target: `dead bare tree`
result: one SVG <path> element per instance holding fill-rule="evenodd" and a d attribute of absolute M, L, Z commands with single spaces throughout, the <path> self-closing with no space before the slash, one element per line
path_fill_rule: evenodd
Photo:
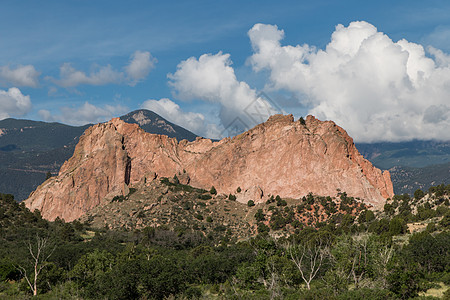
<path fill-rule="evenodd" d="M 368 245 L 369 237 L 366 235 L 358 235 L 353 238 L 356 249 L 353 259 L 352 265 L 350 273 L 353 278 L 354 283 L 356 288 L 358 288 L 361 281 L 365 275 L 368 264 Z"/>
<path fill-rule="evenodd" d="M 48 260 L 53 253 L 56 247 L 50 248 L 49 241 L 48 237 L 42 238 L 36 235 L 36 243 L 32 244 L 30 240 L 27 245 L 27 248 L 31 257 L 28 260 L 32 267 L 32 272 L 29 273 L 26 267 L 22 265 L 18 265 L 16 266 L 19 271 L 27 282 L 34 296 L 38 295 L 37 285 L 40 273 L 48 264 Z"/>
<path fill-rule="evenodd" d="M 273 260 L 269 260 L 267 263 L 267 266 L 269 274 L 269 279 L 268 284 L 266 287 L 271 293 L 271 300 L 274 299 L 279 296 L 279 282 L 278 284 L 279 279 L 279 275 L 277 269 Z"/>
<path fill-rule="evenodd" d="M 307 290 L 311 288 L 310 286 L 311 282 L 317 275 L 319 271 L 323 266 L 326 258 L 330 256 L 330 249 L 327 239 L 321 238 L 319 237 L 300 244 L 291 243 L 287 247 L 287 251 L 291 260 L 295 265 L 299 271 L 303 280 L 307 286 Z"/>
<path fill-rule="evenodd" d="M 387 282 L 386 277 L 387 277 L 389 273 L 388 269 L 388 265 L 393 255 L 394 251 L 394 250 L 393 246 L 384 245 L 379 251 L 378 255 L 375 259 L 376 263 L 375 266 L 379 276 L 380 276 L 383 288 L 387 288 Z"/>

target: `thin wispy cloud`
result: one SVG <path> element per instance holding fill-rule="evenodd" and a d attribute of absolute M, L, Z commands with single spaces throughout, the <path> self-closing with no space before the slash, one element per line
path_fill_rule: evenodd
<path fill-rule="evenodd" d="M 133 86 L 145 79 L 148 75 L 150 71 L 154 68 L 156 61 L 149 52 L 136 51 L 131 57 L 128 65 L 124 67 L 124 71 L 115 70 L 111 65 L 101 66 L 97 65 L 93 65 L 90 72 L 88 73 L 74 68 L 71 63 L 64 63 L 60 68 L 60 78 L 56 79 L 51 77 L 47 77 L 48 80 L 59 86 L 66 88 L 75 87 L 81 85 L 91 85 L 98 86 L 112 84 L 126 84 Z"/>
<path fill-rule="evenodd" d="M 30 65 L 20 65 L 16 67 L 4 66 L 0 66 L 0 82 L 4 85 L 10 85 L 22 87 L 37 87 L 39 84 L 39 80 L 40 72 L 37 71 L 34 66 Z"/>
<path fill-rule="evenodd" d="M 66 124 L 77 125 L 83 125 L 91 123 L 97 123 L 104 122 L 110 119 L 119 115 L 127 113 L 129 110 L 129 108 L 125 106 L 119 104 L 115 105 L 107 105 L 109 104 L 98 106 L 94 105 L 86 101 L 82 105 L 75 107 L 64 106 L 59 109 L 59 113 L 53 114 L 50 111 L 43 109 L 38 112 L 41 118 L 46 121 L 51 122 L 58 121 Z"/>

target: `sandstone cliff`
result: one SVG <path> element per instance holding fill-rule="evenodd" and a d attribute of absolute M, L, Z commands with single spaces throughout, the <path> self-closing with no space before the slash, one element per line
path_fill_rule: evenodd
<path fill-rule="evenodd" d="M 62 167 L 58 176 L 44 182 L 25 202 L 28 208 L 40 210 L 43 217 L 52 220 L 59 217 L 69 221 L 74 220 L 113 196 L 122 193 L 126 194 L 129 186 L 141 181 L 145 176 L 171 177 L 177 174 L 183 174 L 184 180 L 193 186 L 208 189 L 214 185 L 219 193 L 235 193 L 239 201 L 245 202 L 250 199 L 256 202 L 264 201 L 270 194 L 293 198 L 299 198 L 311 192 L 320 195 L 334 195 L 341 190 L 351 196 L 364 199 L 366 203 L 379 207 L 383 205 L 386 198 L 393 196 L 393 188 L 388 171 L 382 172 L 361 156 L 355 147 L 353 141 L 344 130 L 331 121 L 322 122 L 309 115 L 303 125 L 299 120 L 295 122 L 292 116 L 275 115 L 267 121 L 240 135 L 217 142 L 199 138 L 193 142 L 181 141 L 165 136 L 146 133 L 135 124 L 129 124 L 115 118 L 109 122 L 95 125 L 88 129 L 80 139 L 73 156 Z M 238 187 L 243 191 L 236 193 Z"/>

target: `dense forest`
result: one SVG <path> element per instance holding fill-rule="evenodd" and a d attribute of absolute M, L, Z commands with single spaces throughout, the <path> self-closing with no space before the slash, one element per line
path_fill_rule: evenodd
<path fill-rule="evenodd" d="M 450 298 L 450 258 L 450 213 L 449 204 L 450 186 L 431 187 L 427 194 L 418 189 L 412 198 L 408 194 L 396 196 L 387 202 L 382 212 L 363 209 L 355 216 L 349 214 L 306 225 L 297 221 L 295 213 L 305 208 L 289 208 L 283 199 L 274 199 L 273 213 L 268 227 L 261 222 L 267 217 L 261 209 L 254 216 L 259 233 L 251 238 L 239 239 L 227 230 L 212 230 L 207 234 L 191 228 L 168 229 L 164 226 L 130 230 L 117 230 L 93 228 L 89 224 L 76 221 L 68 223 L 58 219 L 52 222 L 42 219 L 38 211 L 32 212 L 14 200 L 12 195 L 0 194 L 0 299 L 28 299 L 34 295 L 36 299 L 423 299 Z M 327 198 L 322 197 L 315 201 L 327 207 Z M 314 197 L 308 197 L 310 202 L 314 205 Z"/>

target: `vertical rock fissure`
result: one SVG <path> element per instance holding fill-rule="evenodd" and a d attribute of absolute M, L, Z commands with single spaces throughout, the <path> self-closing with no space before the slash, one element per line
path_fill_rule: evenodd
<path fill-rule="evenodd" d="M 128 186 L 130 182 L 131 172 L 131 159 L 127 154 L 127 160 L 125 170 L 125 178 L 124 178 L 126 186 L 127 184 Z"/>

